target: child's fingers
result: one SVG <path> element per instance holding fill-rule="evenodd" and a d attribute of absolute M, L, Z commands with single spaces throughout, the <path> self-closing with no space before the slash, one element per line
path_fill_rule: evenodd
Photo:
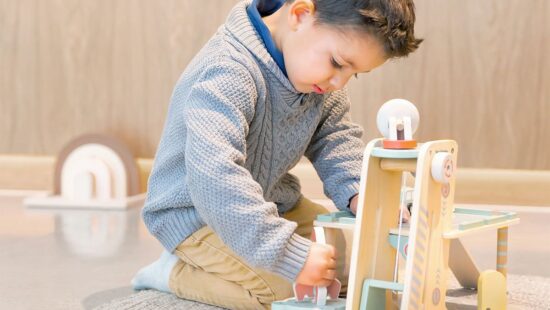
<path fill-rule="evenodd" d="M 324 287 L 328 287 L 333 281 L 333 279 L 324 279 L 322 280 L 317 283 L 316 282 L 316 286 Z"/>
<path fill-rule="evenodd" d="M 336 250 L 334 246 L 327 244 L 325 245 L 329 251 L 328 253 L 330 258 L 332 259 L 336 257 Z"/>
<path fill-rule="evenodd" d="M 410 213 L 408 209 L 406 208 L 404 208 L 403 213 L 403 221 L 404 223 L 408 223 L 410 219 Z"/>
<path fill-rule="evenodd" d="M 328 260 L 327 265 L 327 269 L 336 269 L 336 260 L 332 258 Z"/>
<path fill-rule="evenodd" d="M 326 280 L 334 280 L 336 276 L 336 271 L 333 269 L 329 269 L 328 271 L 327 269 L 323 278 Z"/>

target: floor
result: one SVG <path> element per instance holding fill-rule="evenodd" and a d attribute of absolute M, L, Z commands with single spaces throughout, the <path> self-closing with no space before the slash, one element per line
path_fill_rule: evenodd
<path fill-rule="evenodd" d="M 158 258 L 162 248 L 147 232 L 140 219 L 139 208 L 126 211 L 95 211 L 73 210 L 56 211 L 50 210 L 32 210 L 24 208 L 20 198 L 5 198 L 0 198 L 0 299 L 0 309 L 91 309 L 108 299 L 116 296 L 102 295 L 101 292 L 117 289 L 119 294 L 130 294 L 130 280 L 138 269 Z"/>
<path fill-rule="evenodd" d="M 90 309 L 114 298 L 130 294 L 129 281 L 139 268 L 156 259 L 161 250 L 160 246 L 148 233 L 141 221 L 138 208 L 127 211 L 40 210 L 31 210 L 23 207 L 21 197 L 0 197 L 0 287 L 0 309 Z M 510 229 L 509 273 L 550 277 L 550 227 L 550 208 L 517 207 L 513 208 L 499 206 L 499 210 L 517 210 L 522 222 Z M 495 232 L 487 232 L 462 239 L 481 269 L 494 268 L 495 260 Z M 496 208 L 489 206 L 474 206 L 480 208 Z"/>

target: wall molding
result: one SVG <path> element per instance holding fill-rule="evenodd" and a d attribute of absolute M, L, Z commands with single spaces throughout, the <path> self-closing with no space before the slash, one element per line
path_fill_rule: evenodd
<path fill-rule="evenodd" d="M 477 169 L 469 168 L 458 168 L 457 175 L 455 202 L 467 204 L 490 204 L 528 206 L 550 206 L 550 171 L 544 170 Z M 55 164 L 55 156 L 4 155 L 0 155 L 0 190 L 16 191 L 20 190 L 37 191 L 48 191 L 53 189 L 53 176 Z M 303 194 L 312 199 L 326 199 L 322 189 L 322 185 L 312 165 L 307 162 L 301 162 L 290 171 L 301 180 Z M 140 172 L 140 192 L 146 192 L 146 182 L 152 168 L 153 160 L 146 158 L 137 158 L 136 162 Z"/>

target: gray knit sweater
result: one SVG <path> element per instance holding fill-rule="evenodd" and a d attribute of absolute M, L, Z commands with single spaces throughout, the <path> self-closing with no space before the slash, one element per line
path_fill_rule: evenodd
<path fill-rule="evenodd" d="M 234 7 L 225 23 L 194 58 L 188 66 L 175 87 L 148 186 L 148 193 L 143 212 L 143 219 L 151 233 L 158 238 L 167 250 L 172 251 L 191 234 L 205 225 L 210 226 L 231 249 L 252 265 L 272 271 L 294 281 L 304 265 L 311 242 L 294 233 L 297 224 L 279 216 L 292 208 L 301 196 L 298 179 L 287 172 L 305 155 L 313 164 L 323 182 L 325 193 L 339 209 L 347 209 L 350 198 L 358 192 L 362 155 L 361 129 L 350 122 L 348 97 L 344 90 L 323 95 L 298 93 L 267 51 L 245 12 L 248 2 L 241 2 Z"/>

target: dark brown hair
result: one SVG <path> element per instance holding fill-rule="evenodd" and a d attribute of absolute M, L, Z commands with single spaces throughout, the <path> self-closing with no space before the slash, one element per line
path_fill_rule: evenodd
<path fill-rule="evenodd" d="M 423 40 L 414 37 L 415 10 L 413 0 L 312 0 L 316 8 L 315 15 L 317 23 L 330 25 L 344 28 L 351 27 L 368 33 L 378 40 L 384 48 L 385 53 L 388 58 L 392 58 L 403 57 L 416 50 Z M 295 0 L 286 0 L 287 3 L 291 3 Z"/>

